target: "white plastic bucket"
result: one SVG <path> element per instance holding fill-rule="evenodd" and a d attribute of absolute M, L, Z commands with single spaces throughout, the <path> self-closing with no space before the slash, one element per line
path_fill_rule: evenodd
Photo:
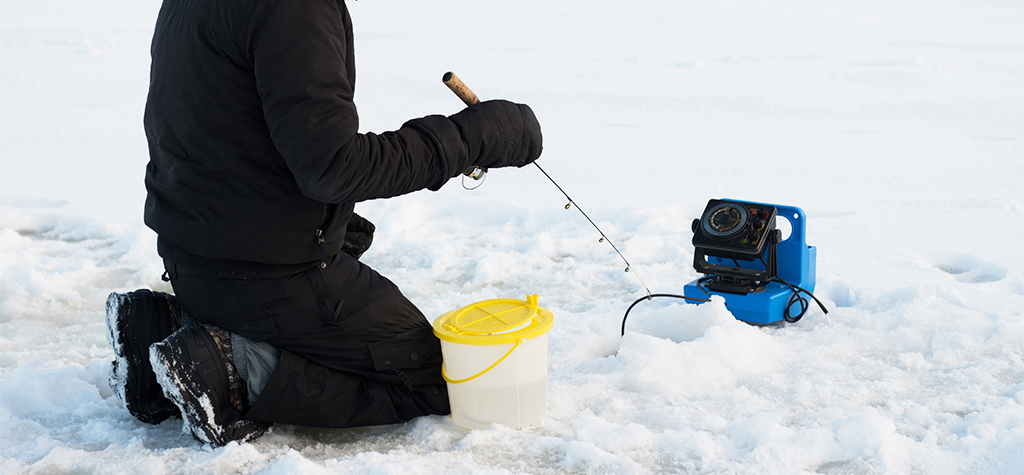
<path fill-rule="evenodd" d="M 538 295 L 528 296 L 526 301 L 514 299 L 498 299 L 483 301 L 440 316 L 433 322 L 434 332 L 441 341 L 444 364 L 442 368 L 447 383 L 453 420 L 458 426 L 470 429 L 489 428 L 494 422 L 516 429 L 539 423 L 543 417 L 546 407 L 547 360 L 547 332 L 553 325 L 554 318 L 550 311 L 538 306 Z"/>

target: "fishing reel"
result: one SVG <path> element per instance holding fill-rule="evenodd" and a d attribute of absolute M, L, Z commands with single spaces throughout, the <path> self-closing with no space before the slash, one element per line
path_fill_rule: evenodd
<path fill-rule="evenodd" d="M 770 324 L 782 321 L 794 322 L 800 319 L 807 310 L 808 302 L 801 294 L 812 296 L 816 278 L 816 248 L 804 242 L 806 228 L 803 211 L 795 207 L 729 200 L 712 199 L 708 203 L 701 217 L 693 221 L 694 269 L 704 276 L 684 286 L 684 294 L 691 302 L 717 295 L 724 297 L 726 306 L 737 319 L 756 324 Z M 790 232 L 785 237 L 777 225 L 778 220 L 785 220 Z"/>

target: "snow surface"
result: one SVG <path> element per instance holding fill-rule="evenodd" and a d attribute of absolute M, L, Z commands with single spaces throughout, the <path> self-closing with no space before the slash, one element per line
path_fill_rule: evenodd
<path fill-rule="evenodd" d="M 543 424 L 525 429 L 461 430 L 446 417 L 428 417 L 402 425 L 342 430 L 281 426 L 254 443 L 211 449 L 182 434 L 177 420 L 150 427 L 132 419 L 105 383 L 112 352 L 103 335 L 106 294 L 144 287 L 167 291 L 152 232 L 141 223 L 146 146 L 141 120 L 148 80 L 148 46 L 159 2 L 152 0 L 0 0 L 0 473 L 363 473 L 372 474 L 505 473 L 827 473 L 1024 474 L 1024 470 L 1024 25 L 1021 0 L 810 0 L 687 2 L 590 0 L 438 3 L 408 0 L 348 2 L 355 22 L 359 79 L 356 97 L 365 131 L 393 130 L 410 117 L 459 111 L 461 103 L 439 82 L 443 72 L 453 69 L 483 98 L 501 97 L 532 104 L 545 129 L 544 167 L 620 248 L 653 292 L 679 293 L 693 277 L 689 224 L 713 197 L 801 206 L 808 217 L 808 242 L 818 248 L 816 293 L 832 312 L 814 309 L 798 324 L 760 329 L 734 320 L 720 301 L 698 306 L 657 299 L 634 308 L 625 338 L 618 336 L 624 310 L 645 291 L 614 252 L 534 167 L 495 171 L 472 193 L 453 181 L 438 193 L 423 192 L 358 207 L 379 229 L 365 261 L 398 283 L 429 318 L 481 299 L 538 294 L 557 319 L 551 331 L 548 406 Z"/>

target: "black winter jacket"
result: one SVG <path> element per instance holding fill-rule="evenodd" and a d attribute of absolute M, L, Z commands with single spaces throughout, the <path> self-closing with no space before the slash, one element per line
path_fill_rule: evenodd
<path fill-rule="evenodd" d="M 472 157 L 455 124 L 445 116 L 430 116 L 406 122 L 397 132 L 358 134 L 358 118 L 353 99 L 355 79 L 351 21 L 344 0 L 163 0 L 152 43 L 151 81 L 144 122 L 151 153 L 145 179 L 148 191 L 144 222 L 158 233 L 166 248 L 208 259 L 241 261 L 278 266 L 317 262 L 322 257 L 317 234 L 322 233 L 328 256 L 335 254 L 341 246 L 355 202 L 394 196 L 425 188 L 437 189 L 472 163 Z"/>

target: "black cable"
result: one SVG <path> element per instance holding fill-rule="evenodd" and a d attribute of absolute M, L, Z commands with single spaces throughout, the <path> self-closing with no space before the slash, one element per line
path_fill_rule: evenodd
<path fill-rule="evenodd" d="M 794 323 L 800 320 L 809 308 L 809 303 L 807 299 L 800 296 L 801 293 L 805 293 L 813 299 L 825 314 L 829 314 L 827 308 L 810 292 L 798 286 L 792 285 L 780 277 L 777 276 L 772 279 L 786 286 L 793 292 L 787 305 L 783 316 L 785 321 L 789 323 Z M 645 300 L 650 300 L 655 297 L 666 297 L 683 299 L 701 302 L 710 302 L 710 299 L 706 299 L 690 297 L 674 294 L 650 294 L 636 300 L 630 305 L 625 313 L 622 323 L 620 336 L 624 336 L 626 323 L 629 313 L 636 305 Z M 703 287 L 705 282 L 714 278 L 714 276 L 706 276 L 697 280 L 696 286 L 711 298 L 711 294 Z M 794 304 L 798 304 L 800 309 L 799 313 L 795 317 L 791 316 L 792 310 Z"/>
<path fill-rule="evenodd" d="M 649 294 L 638 299 L 631 304 L 625 313 L 622 324 L 621 331 L 621 336 L 624 336 L 625 330 L 626 320 L 630 311 L 639 303 L 644 300 L 650 300 L 655 297 L 668 297 L 703 302 L 710 302 L 710 299 L 705 299 L 690 297 L 674 294 Z"/>
<path fill-rule="evenodd" d="M 828 312 L 824 305 L 810 292 L 800 287 L 792 285 L 777 275 L 771 279 L 787 286 L 793 293 L 784 311 L 783 317 L 786 322 L 794 323 L 800 320 L 809 308 L 809 304 L 807 300 L 799 295 L 802 292 L 810 296 L 817 304 L 826 315 Z M 794 317 L 791 316 L 791 309 L 794 304 L 800 304 L 800 312 Z M 764 260 L 763 256 L 758 257 L 762 264 L 768 267 L 768 265 Z"/>
<path fill-rule="evenodd" d="M 696 283 L 697 288 L 704 292 L 708 296 L 709 300 L 712 295 L 705 287 L 705 283 L 716 278 L 712 275 L 707 275 L 698 279 Z"/>
<path fill-rule="evenodd" d="M 800 293 L 805 293 L 813 299 L 825 314 L 829 314 L 827 308 L 810 292 L 800 287 L 790 284 L 780 277 L 776 275 L 773 279 L 789 287 L 793 292 L 785 309 L 783 317 L 788 323 L 794 323 L 800 320 L 809 308 L 809 302 L 804 298 L 800 296 Z M 800 307 L 800 312 L 794 317 L 791 316 L 791 310 L 793 305 L 799 303 Z"/>

